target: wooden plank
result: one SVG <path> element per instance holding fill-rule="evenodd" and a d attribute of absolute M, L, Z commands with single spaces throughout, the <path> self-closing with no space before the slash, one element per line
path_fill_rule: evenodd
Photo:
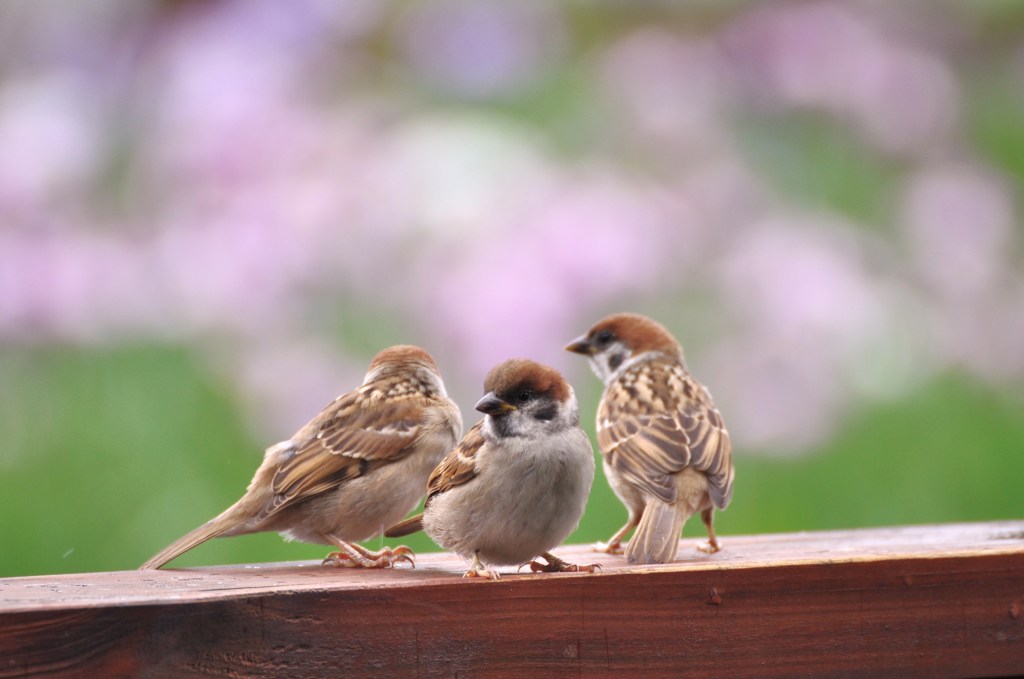
<path fill-rule="evenodd" d="M 460 578 L 465 564 L 449 554 L 421 554 L 417 570 L 365 571 L 324 568 L 310 562 L 164 571 L 101 573 L 0 579 L 0 676 L 320 676 L 355 671 L 364 676 L 561 676 L 572 673 L 588 677 L 644 675 L 759 677 L 959 677 L 1024 675 L 1024 521 L 726 538 L 724 551 L 709 557 L 684 544 L 677 564 L 629 568 L 619 557 L 595 554 L 582 547 L 565 547 L 558 554 L 573 561 L 603 564 L 600 574 L 516 574 L 511 571 L 498 583 Z"/>

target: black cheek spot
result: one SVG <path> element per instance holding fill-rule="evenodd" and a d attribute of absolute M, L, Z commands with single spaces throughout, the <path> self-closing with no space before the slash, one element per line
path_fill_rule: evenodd
<path fill-rule="evenodd" d="M 617 370 L 621 365 L 624 361 L 626 357 L 624 353 L 616 353 L 611 356 L 609 360 L 609 368 L 613 371 Z"/>
<path fill-rule="evenodd" d="M 507 416 L 501 416 L 497 417 L 491 416 L 492 427 L 496 435 L 500 438 L 505 438 L 513 436 L 513 434 L 509 419 Z"/>
<path fill-rule="evenodd" d="M 557 403 L 552 402 L 552 403 L 547 404 L 537 410 L 533 415 L 536 420 L 547 421 L 553 420 L 557 416 L 559 407 Z"/>

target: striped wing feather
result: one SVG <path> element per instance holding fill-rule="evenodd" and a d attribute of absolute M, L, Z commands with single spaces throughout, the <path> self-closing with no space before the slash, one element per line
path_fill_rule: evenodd
<path fill-rule="evenodd" d="M 272 480 L 273 499 L 262 514 L 268 516 L 282 509 L 329 491 L 350 480 L 362 476 L 372 469 L 401 459 L 410 453 L 421 433 L 423 409 L 430 405 L 427 398 L 420 393 L 413 392 L 384 406 L 368 391 L 356 390 L 340 397 L 314 421 L 297 434 L 292 452 L 278 466 Z"/>
<path fill-rule="evenodd" d="M 729 434 L 707 391 L 688 374 L 680 364 L 669 359 L 657 359 L 639 365 L 628 371 L 609 387 L 598 411 L 598 444 L 608 463 L 630 483 L 668 503 L 676 501 L 676 488 L 672 475 L 688 467 L 705 473 L 709 481 L 711 500 L 721 509 L 731 500 L 733 475 Z"/>
<path fill-rule="evenodd" d="M 436 495 L 443 493 L 453 488 L 466 483 L 476 477 L 476 455 L 485 442 L 482 432 L 483 421 L 480 421 L 469 430 L 462 440 L 442 461 L 434 470 L 429 478 L 427 488 L 427 504 Z"/>

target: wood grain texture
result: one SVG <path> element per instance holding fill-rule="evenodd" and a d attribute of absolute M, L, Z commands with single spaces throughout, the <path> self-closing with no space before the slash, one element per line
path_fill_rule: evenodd
<path fill-rule="evenodd" d="M 161 571 L 101 573 L 0 579 L 0 676 L 298 677 L 357 673 L 362 677 L 536 676 L 833 677 L 967 677 L 1024 675 L 1024 521 L 725 538 L 723 553 L 705 557 L 684 541 L 678 562 L 662 566 L 629 567 L 618 557 L 590 553 L 584 546 L 557 551 L 565 559 L 604 565 L 598 574 L 506 574 L 499 583 L 460 578 L 466 564 L 448 554 L 423 554 L 416 570 L 370 571 L 325 568 L 311 562 Z"/>

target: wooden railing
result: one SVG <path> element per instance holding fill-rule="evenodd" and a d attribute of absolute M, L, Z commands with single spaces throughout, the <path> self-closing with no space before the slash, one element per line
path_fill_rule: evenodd
<path fill-rule="evenodd" d="M 724 551 L 709 557 L 684 544 L 677 564 L 631 568 L 619 557 L 595 554 L 580 546 L 557 551 L 567 559 L 604 566 L 597 574 L 507 574 L 498 582 L 460 578 L 465 563 L 450 554 L 421 554 L 416 570 L 360 571 L 293 563 L 142 572 L 114 572 L 0 579 L 0 676 L 184 677 L 202 675 L 276 677 L 626 676 L 759 677 L 974 677 L 1024 674 L 1024 521 L 723 538 Z"/>

